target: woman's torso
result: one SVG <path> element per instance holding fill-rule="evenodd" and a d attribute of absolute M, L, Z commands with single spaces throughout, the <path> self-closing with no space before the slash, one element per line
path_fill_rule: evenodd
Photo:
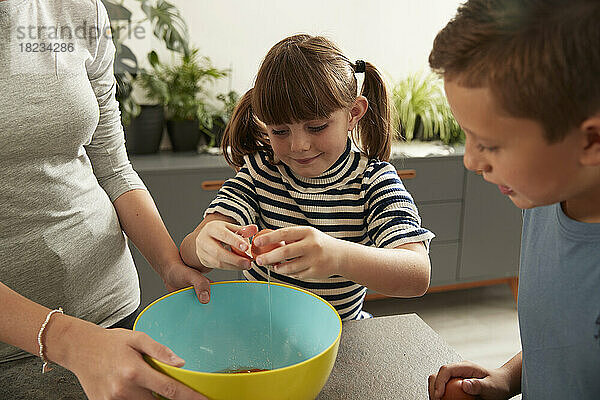
<path fill-rule="evenodd" d="M 111 325 L 138 307 L 139 291 L 136 272 L 113 206 L 105 191 L 98 184 L 84 146 L 90 143 L 99 119 L 99 106 L 88 77 L 86 65 L 93 56 L 94 42 L 88 37 L 64 41 L 73 44 L 73 51 L 36 53 L 21 50 L 24 43 L 41 43 L 34 33 L 21 37 L 19 28 L 46 27 L 46 33 L 53 27 L 76 27 L 95 24 L 97 14 L 95 0 L 61 2 L 16 0 L 10 13 L 0 13 L 0 36 L 11 38 L 0 55 L 0 69 L 5 71 L 0 78 L 0 197 L 0 281 L 24 296 L 50 308 L 63 307 L 68 314 L 106 325 Z M 15 349 L 0 344 L 0 361 L 16 354 Z"/>

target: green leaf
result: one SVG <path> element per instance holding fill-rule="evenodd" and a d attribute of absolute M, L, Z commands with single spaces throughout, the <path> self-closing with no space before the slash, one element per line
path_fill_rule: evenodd
<path fill-rule="evenodd" d="M 156 68 L 160 63 L 159 58 L 157 53 L 153 50 L 154 51 L 149 52 L 147 56 L 150 64 L 153 68 Z"/>
<path fill-rule="evenodd" d="M 127 72 L 135 76 L 139 70 L 136 56 L 129 47 L 121 43 L 117 43 L 116 47 L 117 49 L 114 65 L 114 69 L 116 74 Z"/>
<path fill-rule="evenodd" d="M 158 0 L 153 4 L 147 0 L 138 0 L 141 4 L 141 8 L 154 27 L 153 32 L 156 37 L 163 40 L 168 49 L 177 52 L 185 54 L 189 54 L 189 46 L 188 29 L 186 24 L 178 9 L 172 4 L 165 0 Z"/>
<path fill-rule="evenodd" d="M 115 21 L 124 20 L 130 21 L 132 15 L 131 11 L 122 5 L 112 0 L 102 0 L 111 21 Z"/>

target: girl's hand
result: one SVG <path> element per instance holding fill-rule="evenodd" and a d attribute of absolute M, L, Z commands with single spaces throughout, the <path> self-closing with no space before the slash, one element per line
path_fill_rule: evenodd
<path fill-rule="evenodd" d="M 196 237 L 195 242 L 196 255 L 204 267 L 228 270 L 246 270 L 251 268 L 250 257 L 245 255 L 250 247 L 248 238 L 257 233 L 258 229 L 256 225 L 241 226 L 220 220 L 213 220 L 205 224 Z M 229 250 L 234 249 L 239 249 L 238 255 Z"/>
<path fill-rule="evenodd" d="M 70 340 L 73 353 L 62 364 L 76 375 L 89 399 L 124 399 L 155 400 L 152 391 L 172 400 L 208 400 L 203 396 L 185 385 L 152 368 L 143 358 L 144 353 L 167 364 L 179 367 L 184 365 L 184 361 L 173 353 L 170 349 L 153 340 L 147 334 L 121 329 L 105 329 L 80 320 L 75 320 L 61 340 Z"/>
<path fill-rule="evenodd" d="M 487 369 L 469 361 L 464 361 L 459 363 L 442 366 L 437 374 L 430 375 L 428 380 L 429 386 L 429 398 L 432 400 L 437 400 L 441 399 L 444 393 L 446 384 L 451 378 L 458 377 L 465 378 L 462 384 L 462 389 L 465 393 L 478 396 L 482 399 L 487 400 L 502 400 L 510 398 L 510 377 L 501 369 Z"/>
<path fill-rule="evenodd" d="M 262 247 L 284 241 L 285 245 L 258 256 L 255 261 L 260 266 L 273 265 L 273 270 L 278 273 L 300 279 L 320 279 L 329 277 L 333 275 L 340 275 L 341 267 L 344 263 L 346 242 L 332 237 L 312 227 L 296 226 L 278 229 L 261 235 L 254 240 L 254 245 Z"/>

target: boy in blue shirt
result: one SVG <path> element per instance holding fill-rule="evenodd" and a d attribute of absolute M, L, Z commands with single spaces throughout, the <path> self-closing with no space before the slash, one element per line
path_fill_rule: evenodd
<path fill-rule="evenodd" d="M 599 399 L 600 393 L 600 1 L 593 0 L 471 0 L 460 7 L 456 16 L 436 37 L 430 59 L 431 68 L 443 75 L 446 93 L 454 115 L 466 133 L 464 164 L 468 169 L 482 172 L 483 176 L 524 211 L 519 290 L 519 317 L 522 351 L 500 368 L 490 369 L 468 362 L 442 366 L 437 374 L 429 376 L 430 399 L 440 399 L 450 377 L 463 377 L 462 390 L 483 399 L 507 399 L 522 392 L 524 399 Z"/>

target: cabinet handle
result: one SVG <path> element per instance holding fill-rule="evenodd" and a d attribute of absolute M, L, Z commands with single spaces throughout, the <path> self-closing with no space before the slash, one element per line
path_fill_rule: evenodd
<path fill-rule="evenodd" d="M 402 170 L 397 170 L 397 173 L 400 178 L 404 180 L 408 179 L 412 179 L 416 177 L 416 170 L 412 169 L 406 169 Z"/>
<path fill-rule="evenodd" d="M 204 181 L 201 183 L 201 187 L 203 190 L 212 191 L 218 191 L 224 183 L 226 181 L 222 180 L 215 180 L 211 181 Z"/>
<path fill-rule="evenodd" d="M 214 180 L 210 181 L 203 181 L 201 184 L 201 189 L 209 191 L 218 191 L 224 183 L 224 180 Z M 412 169 L 407 169 L 403 170 L 397 170 L 398 175 L 402 180 L 412 179 L 416 177 L 416 170 Z"/>

